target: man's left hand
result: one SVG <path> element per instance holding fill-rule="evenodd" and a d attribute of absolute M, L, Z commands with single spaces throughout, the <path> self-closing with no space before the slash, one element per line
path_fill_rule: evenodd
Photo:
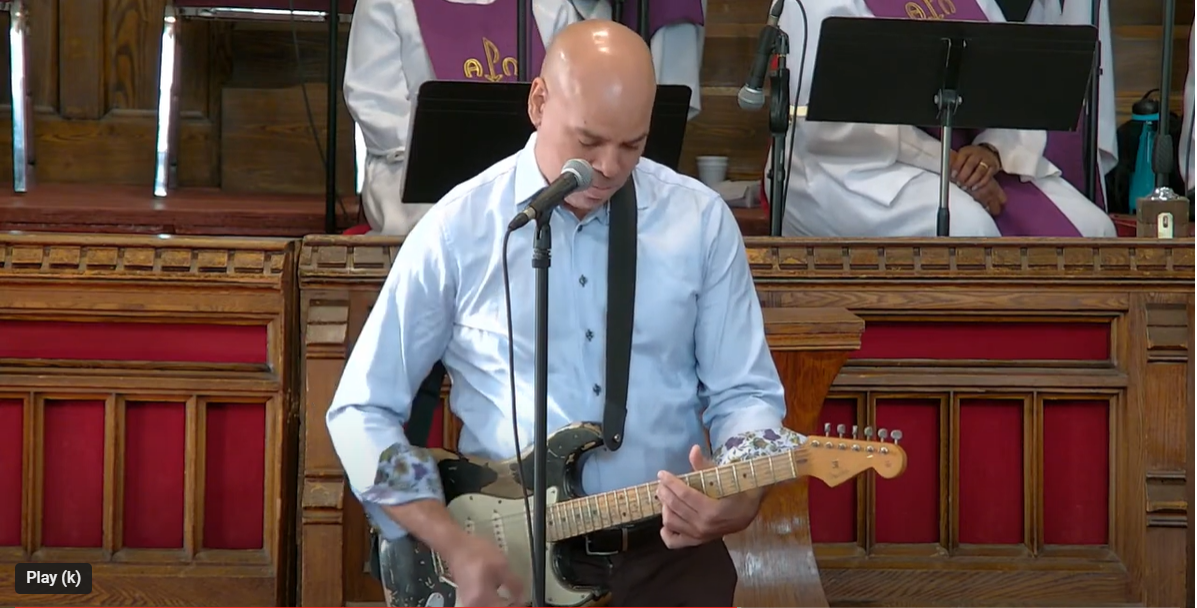
<path fill-rule="evenodd" d="M 662 505 L 663 525 L 661 535 L 667 547 L 674 549 L 699 545 L 745 529 L 757 515 L 764 492 L 758 489 L 740 493 L 720 499 L 712 498 L 691 487 L 675 475 L 664 471 L 658 474 L 659 482 L 657 496 Z M 715 466 L 703 454 L 699 446 L 693 446 L 688 457 L 695 472 Z"/>
<path fill-rule="evenodd" d="M 951 179 L 957 186 L 966 191 L 971 192 L 986 185 L 998 171 L 1002 170 L 1000 158 L 991 150 L 984 146 L 976 145 L 962 146 L 951 158 Z"/>

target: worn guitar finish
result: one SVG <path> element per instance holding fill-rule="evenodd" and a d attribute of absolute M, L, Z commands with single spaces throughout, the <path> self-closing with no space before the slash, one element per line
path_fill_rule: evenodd
<path fill-rule="evenodd" d="M 596 601 L 606 590 L 575 585 L 567 558 L 558 553 L 557 542 L 649 519 L 660 514 L 662 508 L 656 498 L 657 481 L 590 496 L 581 496 L 580 469 L 577 465 L 583 454 L 603 445 L 600 425 L 593 423 L 574 423 L 548 436 L 546 483 L 546 563 L 550 566 L 545 597 L 549 606 L 580 606 Z M 522 454 L 523 470 L 515 458 L 499 462 L 473 460 L 442 450 L 434 450 L 451 515 L 467 532 L 494 542 L 506 554 L 513 571 L 524 578 L 525 589 L 532 589 L 532 553 L 526 497 L 530 497 L 533 476 L 531 448 Z M 791 451 L 728 464 L 679 476 L 685 483 L 715 499 L 805 476 L 820 478 L 830 486 L 838 485 L 871 468 L 884 478 L 893 478 L 905 471 L 905 454 L 896 443 L 872 442 L 872 429 L 865 429 L 866 440 L 851 438 L 809 437 L 807 445 Z M 384 583 L 392 595 L 391 604 L 399 606 L 455 606 L 457 592 L 444 562 L 426 546 L 410 538 L 389 545 L 382 555 Z M 887 431 L 880 430 L 878 436 L 884 440 Z M 902 436 L 896 430 L 892 436 L 895 441 Z"/>
<path fill-rule="evenodd" d="M 431 449 L 437 460 L 449 510 L 471 533 L 488 538 L 506 551 L 514 571 L 526 573 L 525 589 L 532 589 L 532 569 L 524 496 L 532 497 L 533 451 L 530 447 L 521 457 L 524 465 L 522 473 L 515 458 L 497 462 L 471 459 L 445 450 Z M 393 551 L 391 571 L 384 567 L 383 577 L 395 576 L 394 584 L 387 586 L 395 596 L 391 603 L 400 606 L 455 606 L 457 590 L 447 579 L 445 564 L 426 546 L 407 535 Z M 603 445 L 601 427 L 593 423 L 578 423 L 563 428 L 548 437 L 546 484 L 548 491 L 546 506 L 581 496 L 580 469 L 574 466 L 583 453 Z M 547 562 L 552 569 L 547 577 L 550 590 L 545 599 L 554 606 L 581 606 L 601 596 L 604 590 L 574 587 L 564 582 L 570 575 L 567 561 L 559 558 L 557 549 L 549 547 Z M 498 535 L 492 521 L 480 521 L 473 515 L 484 511 L 497 511 L 504 525 Z M 548 537 L 554 537 L 552 529 L 546 524 Z"/>

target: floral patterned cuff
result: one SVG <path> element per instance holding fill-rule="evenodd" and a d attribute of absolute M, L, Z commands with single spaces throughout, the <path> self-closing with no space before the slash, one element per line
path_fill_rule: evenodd
<path fill-rule="evenodd" d="M 740 433 L 730 438 L 720 446 L 714 449 L 713 458 L 718 465 L 747 460 L 759 457 L 778 454 L 795 449 L 804 444 L 807 440 L 805 436 L 780 426 L 778 429 L 770 429 Z"/>
<path fill-rule="evenodd" d="M 398 442 L 383 451 L 380 457 L 374 485 L 362 493 L 361 500 L 382 505 L 399 505 L 423 499 L 435 499 L 444 502 L 444 494 L 435 459 L 428 450 L 411 446 L 404 442 Z"/>

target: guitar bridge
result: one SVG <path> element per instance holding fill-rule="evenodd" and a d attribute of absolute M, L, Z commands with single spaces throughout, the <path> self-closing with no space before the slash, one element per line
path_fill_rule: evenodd
<path fill-rule="evenodd" d="M 431 557 L 433 564 L 434 571 L 440 581 L 445 583 L 455 588 L 457 588 L 451 577 L 446 564 L 439 554 L 436 552 L 432 552 Z"/>

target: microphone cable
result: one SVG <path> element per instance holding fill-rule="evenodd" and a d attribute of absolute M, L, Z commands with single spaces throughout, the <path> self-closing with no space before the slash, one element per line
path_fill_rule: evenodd
<path fill-rule="evenodd" d="M 807 13 L 802 0 L 794 0 L 802 16 L 803 46 L 801 50 L 793 103 L 795 107 L 800 103 L 800 95 L 804 80 L 805 65 L 809 43 L 809 23 Z M 786 155 L 786 161 L 785 178 L 783 184 L 783 191 L 782 210 L 784 219 L 785 205 L 785 198 L 788 198 L 790 180 L 793 172 L 793 165 L 794 145 L 797 138 L 798 123 L 799 117 L 795 116 L 791 119 L 788 149 Z M 792 108 L 785 108 L 786 113 L 790 112 Z M 780 0 L 784 3 L 787 0 Z"/>
<path fill-rule="evenodd" d="M 536 546 L 533 532 L 532 511 L 528 481 L 525 477 L 526 470 L 522 456 L 522 444 L 520 440 L 516 378 L 514 366 L 514 339 L 511 290 L 509 271 L 509 246 L 510 238 L 514 231 L 505 229 L 502 244 L 502 268 L 508 344 L 508 379 L 510 394 L 510 411 L 512 418 L 512 428 L 515 447 L 515 456 L 519 472 L 519 483 L 524 488 L 523 497 L 531 563 L 535 571 L 538 551 L 547 551 L 547 547 L 541 548 Z M 525 590 L 531 599 L 540 595 L 533 589 Z M 547 580 L 548 560 L 544 559 L 544 566 L 546 570 L 544 579 Z M 534 571 L 533 582 L 539 579 Z"/>
<path fill-rule="evenodd" d="M 312 109 L 306 85 L 306 81 L 297 21 L 294 0 L 288 0 L 290 34 L 295 61 L 295 73 L 302 96 L 309 129 L 315 143 L 317 153 L 320 159 L 322 169 L 326 167 L 328 161 L 326 153 L 335 155 L 336 151 L 326 151 L 321 140 Z M 340 191 L 334 185 L 334 192 L 340 217 L 338 219 L 343 222 L 350 217 Z M 364 209 L 359 196 L 359 220 L 364 214 Z M 328 82 L 329 86 L 336 86 L 336 82 Z M 332 15 L 326 17 L 331 24 Z M 326 125 L 328 129 L 333 125 Z"/>

